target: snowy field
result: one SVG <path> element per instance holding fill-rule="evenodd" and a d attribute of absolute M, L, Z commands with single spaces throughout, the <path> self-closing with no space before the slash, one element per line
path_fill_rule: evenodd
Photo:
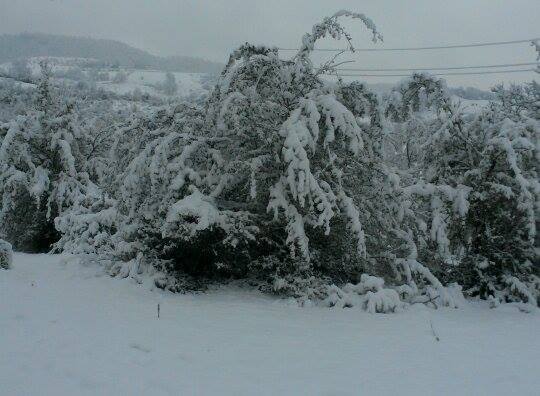
<path fill-rule="evenodd" d="M 106 90 L 119 94 L 126 94 L 131 93 L 138 88 L 142 92 L 157 97 L 168 98 L 153 87 L 163 82 L 165 74 L 165 72 L 159 71 L 133 70 L 127 72 L 127 80 L 121 83 L 105 82 L 98 83 L 99 86 Z M 206 76 L 200 73 L 188 73 L 176 72 L 172 74 L 175 76 L 178 89 L 176 96 L 183 98 L 187 98 L 191 95 L 198 95 L 204 93 L 201 80 Z M 115 75 L 114 71 L 111 75 Z"/>
<path fill-rule="evenodd" d="M 115 83 L 114 78 L 118 71 L 105 68 L 101 69 L 97 68 L 93 70 L 97 73 L 106 73 L 110 79 L 109 81 L 99 81 L 95 84 L 106 91 L 112 92 L 121 95 L 130 94 L 137 90 L 144 94 L 163 99 L 170 99 L 171 97 L 164 94 L 157 89 L 157 86 L 163 82 L 165 78 L 166 72 L 155 70 L 133 69 L 120 69 L 126 76 L 125 81 Z M 214 78 L 202 73 L 173 72 L 177 87 L 177 92 L 172 96 L 177 98 L 188 99 L 191 97 L 200 95 L 206 92 L 205 81 Z M 52 72 L 67 72 L 75 66 L 81 66 L 85 61 L 89 61 L 92 59 L 85 59 L 54 57 L 35 57 L 29 59 L 27 64 L 31 73 L 31 77 L 38 78 L 41 73 L 40 61 L 47 59 L 49 60 Z M 12 64 L 9 62 L 0 64 L 0 74 L 10 75 Z M 20 86 L 34 88 L 35 85 L 17 81 L 9 78 L 0 77 L 0 81 L 11 80 Z M 73 80 L 64 78 L 55 78 L 61 82 L 66 82 L 72 84 L 77 82 Z M 86 75 L 86 81 L 88 82 L 92 80 Z"/>
<path fill-rule="evenodd" d="M 228 287 L 200 295 L 175 295 L 101 275 L 97 267 L 86 267 L 59 256 L 16 254 L 13 270 L 0 272 L 0 395 L 363 395 L 538 395 L 540 387 L 538 369 L 540 365 L 540 313 L 524 314 L 511 305 L 492 310 L 483 304 L 472 304 L 460 310 L 443 309 L 433 310 L 420 306 L 399 314 L 371 315 L 356 309 L 298 308 L 285 301 Z M 161 306 L 161 318 L 157 318 L 157 303 Z M 436 340 L 430 322 L 440 340 Z"/>

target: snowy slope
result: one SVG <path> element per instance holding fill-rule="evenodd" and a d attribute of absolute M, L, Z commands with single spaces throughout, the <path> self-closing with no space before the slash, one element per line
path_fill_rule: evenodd
<path fill-rule="evenodd" d="M 540 314 L 523 314 L 510 305 L 492 311 L 482 304 L 472 304 L 461 310 L 431 310 L 421 306 L 399 314 L 371 315 L 355 309 L 298 308 L 284 301 L 229 287 L 201 295 L 174 295 L 101 275 L 97 267 L 86 267 L 59 256 L 15 254 L 13 270 L 0 272 L 0 395 L 12 395 L 316 395 L 539 395 Z M 157 303 L 161 305 L 161 319 L 156 318 Z M 436 340 L 431 330 L 430 321 L 441 340 Z"/>
<path fill-rule="evenodd" d="M 97 84 L 106 90 L 121 94 L 125 94 L 130 93 L 137 89 L 144 93 L 154 96 L 164 98 L 168 98 L 153 87 L 163 82 L 165 77 L 165 73 L 160 71 L 140 70 L 130 70 L 126 81 L 122 83 L 106 82 L 101 82 Z M 205 91 L 202 81 L 207 75 L 199 73 L 189 73 L 175 72 L 174 75 L 177 83 L 178 89 L 176 96 L 184 98 L 194 95 L 202 95 Z"/>
<path fill-rule="evenodd" d="M 91 81 L 89 74 L 91 70 L 97 73 L 101 73 L 109 77 L 109 81 L 98 81 L 96 84 L 107 91 L 113 92 L 119 94 L 129 94 L 137 90 L 144 94 L 146 94 L 164 99 L 171 99 L 169 97 L 158 90 L 156 86 L 162 83 L 165 79 L 166 72 L 157 70 L 131 69 L 122 69 L 121 71 L 126 74 L 127 78 L 124 82 L 114 82 L 113 79 L 119 70 L 104 68 L 89 69 L 85 66 L 95 61 L 91 59 L 83 58 L 43 57 L 36 57 L 27 59 L 27 65 L 32 78 L 36 78 L 40 76 L 41 72 L 40 61 L 47 60 L 53 73 L 66 72 L 76 67 L 88 83 Z M 175 77 L 178 89 L 175 96 L 181 98 L 185 99 L 199 96 L 205 93 L 212 84 L 211 81 L 217 77 L 202 73 L 172 72 Z M 0 64 L 0 73 L 9 76 L 11 72 L 12 62 Z M 56 78 L 60 81 L 72 83 L 75 82 L 68 78 Z"/>
<path fill-rule="evenodd" d="M 466 113 L 475 113 L 480 111 L 488 106 L 489 106 L 490 100 L 476 100 L 464 99 L 459 97 L 455 95 L 452 95 L 451 98 L 454 103 L 459 103 L 462 110 Z"/>
<path fill-rule="evenodd" d="M 0 83 L 6 82 L 7 83 L 14 83 L 16 86 L 27 89 L 35 89 L 36 85 L 34 84 L 17 81 L 11 78 L 1 77 L 0 78 Z"/>

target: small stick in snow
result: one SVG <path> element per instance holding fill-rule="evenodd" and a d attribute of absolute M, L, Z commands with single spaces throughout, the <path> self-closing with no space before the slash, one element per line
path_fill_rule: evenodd
<path fill-rule="evenodd" d="M 157 317 L 159 320 L 160 316 L 160 305 L 158 302 L 157 307 Z"/>
<path fill-rule="evenodd" d="M 438 341 L 439 343 L 440 339 L 434 328 L 431 318 L 430 320 L 430 324 L 432 332 L 433 335 L 437 342 Z"/>

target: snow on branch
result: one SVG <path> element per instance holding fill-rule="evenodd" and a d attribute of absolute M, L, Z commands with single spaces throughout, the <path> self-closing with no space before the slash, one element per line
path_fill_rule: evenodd
<path fill-rule="evenodd" d="M 372 34 L 372 42 L 382 41 L 383 37 L 378 31 L 373 21 L 363 14 L 352 12 L 346 10 L 342 10 L 332 15 L 334 16 L 324 18 L 323 21 L 313 26 L 311 33 L 307 33 L 303 36 L 300 48 L 295 57 L 296 60 L 302 62 L 308 62 L 309 56 L 314 49 L 315 44 L 318 40 L 327 36 L 328 35 L 334 39 L 339 41 L 343 36 L 347 41 L 349 50 L 354 51 L 354 48 L 351 41 L 351 37 L 338 21 L 339 18 L 344 17 L 349 17 L 353 19 L 360 19 L 366 27 Z"/>

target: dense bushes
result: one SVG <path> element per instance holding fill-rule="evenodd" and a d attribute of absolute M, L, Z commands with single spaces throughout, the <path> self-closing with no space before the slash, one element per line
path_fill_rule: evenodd
<path fill-rule="evenodd" d="M 331 83 L 321 78 L 321 72 L 334 72 L 332 62 L 321 69 L 313 66 L 309 57 L 316 41 L 325 36 L 349 38 L 337 21 L 341 15 L 360 19 L 377 39 L 381 38 L 372 22 L 363 15 L 341 12 L 315 26 L 303 39 L 301 49 L 292 60 L 282 60 L 275 49 L 245 44 L 233 53 L 218 82 L 203 103 L 178 104 L 139 115 L 117 127 L 115 133 L 88 154 L 88 135 L 72 129 L 69 113 L 55 113 L 54 124 L 32 122 L 59 142 L 51 145 L 36 134 L 19 134 L 20 122 L 0 134 L 8 154 L 25 146 L 25 155 L 33 159 L 31 169 L 26 168 L 28 161 L 3 160 L 2 177 L 7 181 L 20 176 L 16 186 L 26 197 L 4 187 L 4 220 L 22 204 L 49 209 L 38 221 L 53 221 L 60 238 L 54 247 L 100 261 L 112 274 L 140 279 L 143 273 L 151 274 L 157 286 L 177 291 L 200 286 L 211 279 L 248 278 L 262 289 L 334 306 L 361 306 L 372 312 L 397 311 L 408 303 L 458 306 L 461 289 L 458 285 L 444 286 L 457 281 L 470 296 L 536 304 L 538 296 L 538 257 L 534 248 L 540 188 L 537 175 L 539 121 L 534 99 L 539 92 L 536 84 L 511 95 L 516 101 L 506 101 L 507 90 L 499 89 L 499 99 L 477 114 L 464 114 L 450 98 L 443 82 L 426 75 L 412 75 L 382 101 L 361 83 Z M 26 147 L 46 147 L 54 161 L 47 161 Z M 35 174 L 47 175 L 37 191 Z M 36 119 L 45 119 L 40 109 Z M 65 158 L 69 147 L 72 159 Z"/>
<path fill-rule="evenodd" d="M 415 76 L 399 88 L 399 92 L 421 92 L 418 87 L 423 85 L 425 94 L 421 106 L 417 99 L 407 101 L 417 104 L 396 112 L 397 107 L 390 101 L 389 110 L 400 115 L 397 132 L 406 143 L 407 161 L 401 161 L 415 182 L 407 188 L 417 197 L 415 210 L 431 227 L 431 233 L 444 242 L 435 255 L 427 249 L 424 256 L 441 279 L 456 281 L 462 285 L 469 294 L 501 299 L 506 301 L 521 300 L 536 304 L 539 271 L 537 254 L 535 250 L 536 224 L 538 220 L 538 199 L 540 188 L 538 173 L 539 114 L 534 108 L 539 91 L 535 83 L 524 88 L 512 87 L 508 91 L 501 87 L 495 90 L 499 99 L 480 112 L 465 114 L 450 100 L 443 87 L 426 76 Z"/>

